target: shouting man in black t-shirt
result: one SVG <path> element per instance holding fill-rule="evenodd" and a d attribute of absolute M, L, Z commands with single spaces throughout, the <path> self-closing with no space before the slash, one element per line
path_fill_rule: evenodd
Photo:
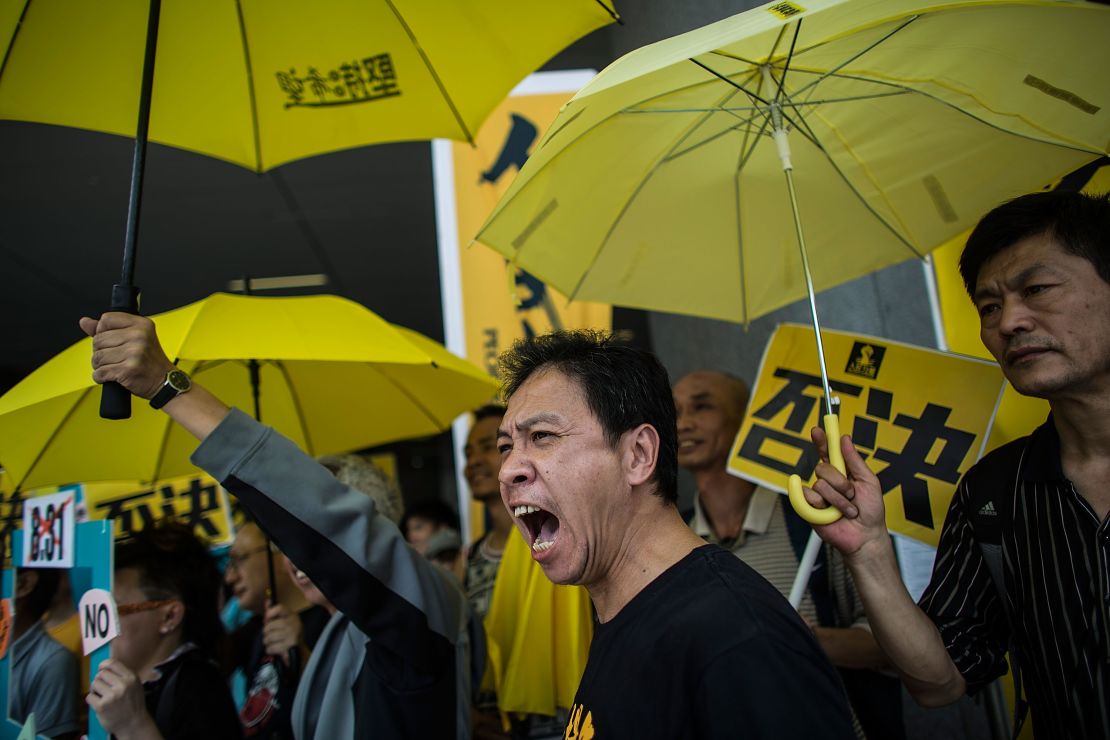
<path fill-rule="evenodd" d="M 577 738 L 707 738 L 854 738 L 845 693 L 835 672 L 804 623 L 774 588 L 726 550 L 706 544 L 685 525 L 675 506 L 677 469 L 675 412 L 667 373 L 653 355 L 614 343 L 609 336 L 593 332 L 560 332 L 519 342 L 501 360 L 508 406 L 498 432 L 501 496 L 544 573 L 555 583 L 584 585 L 589 591 L 600 620 L 565 736 Z"/>

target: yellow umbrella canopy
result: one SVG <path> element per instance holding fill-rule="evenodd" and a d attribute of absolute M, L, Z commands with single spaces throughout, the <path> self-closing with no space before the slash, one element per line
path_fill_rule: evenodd
<path fill-rule="evenodd" d="M 442 137 L 469 141 L 483 119 L 518 82 L 575 39 L 616 19 L 609 0 L 454 0 L 450 3 L 414 0 L 162 0 L 157 43 L 149 140 L 223 159 L 259 172 L 311 155 L 374 143 Z M 0 118 L 69 126 L 130 136 L 135 134 L 149 0 L 74 3 L 66 0 L 0 0 Z"/>
<path fill-rule="evenodd" d="M 963 230 L 1004 199 L 1033 191 L 1107 152 L 1110 138 L 1110 8 L 1092 3 L 1028 1 L 926 2 L 919 0 L 810 0 L 770 4 L 633 52 L 608 67 L 566 105 L 476 238 L 573 298 L 743 322 L 800 299 L 807 294 L 794 225 L 796 215 L 804 229 L 815 288 L 830 287 L 926 252 Z M 792 207 L 773 130 L 776 105 L 791 153 L 798 211 Z"/>
<path fill-rule="evenodd" d="M 487 402 L 497 391 L 496 380 L 421 334 L 392 325 L 355 302 L 333 296 L 278 298 L 216 294 L 200 301 L 153 317 L 166 354 L 221 399 L 250 413 L 254 409 L 248 361 L 257 360 L 260 366 L 260 419 L 288 436 L 311 455 L 336 453 L 441 432 L 461 413 Z M 196 443 L 185 431 L 145 403 L 136 403 L 132 420 L 124 425 L 100 419 L 90 370 L 91 340 L 85 338 L 49 361 L 0 398 L 0 461 L 14 484 L 22 488 L 100 480 L 159 480 L 196 472 L 187 459 Z"/>

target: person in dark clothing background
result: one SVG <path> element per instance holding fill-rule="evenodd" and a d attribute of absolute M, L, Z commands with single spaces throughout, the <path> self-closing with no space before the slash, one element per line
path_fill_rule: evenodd
<path fill-rule="evenodd" d="M 217 606 L 220 577 L 214 561 L 188 526 L 168 520 L 142 531 L 116 548 L 113 593 L 120 617 L 120 634 L 112 643 L 112 658 L 101 662 L 86 700 L 104 728 L 119 740 L 144 739 L 235 740 L 241 737 L 239 720 L 218 659 L 226 654 L 225 637 Z"/>

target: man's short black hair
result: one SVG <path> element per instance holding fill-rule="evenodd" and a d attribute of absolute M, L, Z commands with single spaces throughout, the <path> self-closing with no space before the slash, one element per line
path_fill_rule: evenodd
<path fill-rule="evenodd" d="M 618 344 L 611 333 L 588 330 L 566 330 L 515 342 L 511 349 L 501 355 L 499 363 L 505 399 L 509 399 L 534 372 L 542 368 L 556 369 L 577 382 L 582 390 L 589 408 L 599 422 L 610 445 L 615 446 L 623 433 L 645 423 L 655 428 L 660 438 L 660 449 L 653 477 L 657 485 L 657 494 L 671 504 L 677 500 L 677 438 L 675 409 L 667 371 L 653 354 L 630 346 Z"/>
<path fill-rule="evenodd" d="M 224 659 L 224 632 L 219 613 L 218 600 L 221 578 L 215 562 L 204 545 L 185 523 L 167 519 L 141 530 L 130 539 L 117 545 L 115 552 L 115 570 L 134 569 L 139 573 L 139 586 L 147 599 L 180 599 L 185 607 L 182 642 L 193 642 L 212 658 Z"/>
<path fill-rule="evenodd" d="M 1048 191 L 1021 196 L 999 206 L 982 218 L 969 237 L 960 259 L 959 269 L 968 293 L 973 297 L 979 272 L 986 262 L 1000 252 L 1027 238 L 1042 235 L 1053 236 L 1063 249 L 1090 262 L 1103 280 L 1110 284 L 1110 194 L 1093 195 L 1066 191 Z"/>
<path fill-rule="evenodd" d="M 499 419 L 503 418 L 506 409 L 504 405 L 495 403 L 489 403 L 474 410 L 473 414 L 475 423 L 488 418 L 495 418 Z"/>

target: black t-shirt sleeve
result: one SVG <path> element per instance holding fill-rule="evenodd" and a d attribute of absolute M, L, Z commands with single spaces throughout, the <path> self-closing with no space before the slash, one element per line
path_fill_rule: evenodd
<path fill-rule="evenodd" d="M 798 651 L 773 639 L 746 640 L 719 655 L 707 666 L 696 692 L 694 717 L 695 727 L 694 737 L 707 740 L 743 737 L 755 740 L 800 737 L 825 740 L 854 740 L 855 736 L 843 688 L 830 665 L 818 665 L 815 654 Z"/>

